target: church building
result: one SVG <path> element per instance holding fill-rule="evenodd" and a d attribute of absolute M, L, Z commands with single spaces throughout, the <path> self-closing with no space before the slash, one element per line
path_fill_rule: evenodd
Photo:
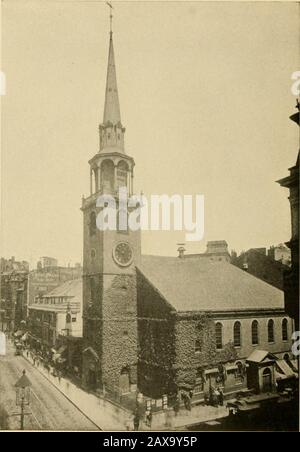
<path fill-rule="evenodd" d="M 84 228 L 83 257 L 83 385 L 92 390 L 116 391 L 120 394 L 131 394 L 139 391 L 147 397 L 157 398 L 166 395 L 170 397 L 181 391 L 203 392 L 212 382 L 237 387 L 244 384 L 244 371 L 246 359 L 255 349 L 267 350 L 281 358 L 290 359 L 291 339 L 293 323 L 290 317 L 285 314 L 283 292 L 231 264 L 224 253 L 224 242 L 214 242 L 224 258 L 209 258 L 204 254 L 175 257 L 147 256 L 141 255 L 141 239 L 140 230 L 100 230 L 97 226 L 97 217 L 101 208 L 97 206 L 98 196 L 107 194 L 114 197 L 118 208 L 118 191 L 120 187 L 127 187 L 129 197 L 133 192 L 134 170 L 134 159 L 126 153 L 124 142 L 125 128 L 121 120 L 112 32 L 110 32 L 108 63 L 103 120 L 99 127 L 99 151 L 89 160 L 90 170 L 90 195 L 82 200 Z"/>

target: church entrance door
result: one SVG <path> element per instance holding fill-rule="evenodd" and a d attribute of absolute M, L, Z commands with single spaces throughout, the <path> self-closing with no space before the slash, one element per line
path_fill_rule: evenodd
<path fill-rule="evenodd" d="M 130 392 L 130 386 L 129 373 L 128 369 L 123 369 L 121 372 L 121 374 L 119 380 L 119 386 L 120 392 L 121 394 L 125 394 Z"/>
<path fill-rule="evenodd" d="M 90 389 L 96 389 L 96 382 L 97 384 L 96 374 L 95 370 L 91 369 L 89 369 L 88 376 L 88 385 Z"/>
<path fill-rule="evenodd" d="M 266 368 L 263 372 L 263 391 L 266 392 L 270 392 L 272 389 L 272 381 L 271 370 L 268 368 Z"/>

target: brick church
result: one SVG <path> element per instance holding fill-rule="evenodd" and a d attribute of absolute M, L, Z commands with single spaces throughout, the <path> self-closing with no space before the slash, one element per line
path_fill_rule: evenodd
<path fill-rule="evenodd" d="M 107 75 L 103 121 L 99 127 L 99 151 L 89 160 L 90 170 L 90 195 L 82 200 L 84 228 L 83 257 L 83 383 L 86 388 L 113 391 L 125 394 L 140 392 L 146 396 L 156 398 L 186 390 L 200 393 L 205 390 L 207 383 L 222 381 L 234 386 L 243 382 L 243 368 L 246 358 L 256 349 L 267 350 L 280 358 L 291 359 L 291 337 L 293 322 L 284 310 L 283 292 L 261 280 L 210 253 L 186 256 L 182 253 L 178 257 L 142 256 L 140 231 L 124 230 L 100 230 L 95 222 L 98 214 L 97 199 L 102 193 L 114 196 L 118 204 L 117 194 L 120 187 L 126 187 L 130 196 L 133 192 L 134 159 L 125 152 L 124 138 L 125 132 L 120 113 L 112 32 L 110 32 Z"/>

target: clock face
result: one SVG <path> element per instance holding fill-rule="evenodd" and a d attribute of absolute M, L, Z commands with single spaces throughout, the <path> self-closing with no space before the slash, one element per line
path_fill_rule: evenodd
<path fill-rule="evenodd" d="M 113 257 L 117 264 L 121 266 L 126 266 L 130 265 L 133 259 L 133 251 L 130 245 L 126 242 L 120 242 L 114 247 L 113 252 Z"/>

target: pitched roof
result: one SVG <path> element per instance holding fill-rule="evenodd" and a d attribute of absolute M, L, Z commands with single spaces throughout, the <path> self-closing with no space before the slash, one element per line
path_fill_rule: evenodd
<path fill-rule="evenodd" d="M 265 361 L 266 359 L 269 360 L 273 360 L 277 359 L 276 357 L 269 352 L 264 350 L 254 350 L 249 356 L 246 361 L 259 363 Z"/>
<path fill-rule="evenodd" d="M 43 298 L 65 297 L 83 298 L 82 297 L 82 278 L 76 278 L 78 279 L 69 280 L 67 281 L 55 288 L 51 291 L 44 295 L 43 294 Z"/>
<path fill-rule="evenodd" d="M 177 257 L 147 256 L 143 255 L 138 267 L 140 271 L 170 304 L 178 311 L 217 311 L 271 309 L 284 309 L 284 299 L 282 291 L 266 283 L 229 263 L 224 262 L 212 261 L 205 259 L 181 259 Z"/>
<path fill-rule="evenodd" d="M 72 313 L 80 312 L 82 304 L 82 277 L 77 279 L 71 280 L 65 282 L 51 291 L 39 298 L 38 301 L 28 306 L 29 309 L 49 311 L 66 312 L 69 306 Z M 54 305 L 48 301 L 53 298 L 62 298 L 64 299 L 62 303 L 55 302 Z"/>

